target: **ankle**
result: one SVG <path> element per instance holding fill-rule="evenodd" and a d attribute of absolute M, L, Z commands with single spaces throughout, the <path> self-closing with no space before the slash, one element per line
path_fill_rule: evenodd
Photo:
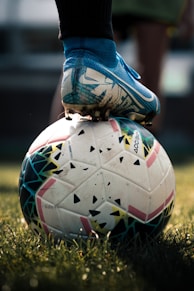
<path fill-rule="evenodd" d="M 67 59 L 72 50 L 79 49 L 91 51 L 93 54 L 97 55 L 103 64 L 109 67 L 115 66 L 117 61 L 116 56 L 116 45 L 114 41 L 109 39 L 101 38 L 91 38 L 71 37 L 73 38 L 68 38 L 63 41 L 64 51 L 65 56 Z"/>

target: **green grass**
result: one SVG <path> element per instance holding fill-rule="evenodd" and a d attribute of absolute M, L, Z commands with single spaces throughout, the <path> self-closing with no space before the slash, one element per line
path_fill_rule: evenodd
<path fill-rule="evenodd" d="M 62 242 L 56 246 L 52 240 L 47 239 L 41 240 L 38 236 L 34 236 L 25 224 L 19 204 L 17 187 L 20 165 L 6 164 L 0 166 L 0 287 L 0 291 L 23 290 L 51 290 L 55 291 L 62 290 L 132 290 L 136 291 L 173 290 L 192 290 L 189 286 L 193 286 L 194 266 L 194 184 L 193 180 L 194 166 L 194 160 L 189 159 L 189 161 L 174 165 L 177 185 L 177 195 L 175 207 L 171 218 L 163 234 L 157 239 L 143 242 L 136 240 L 128 244 L 119 245 L 113 248 L 108 239 L 101 241 L 75 241 L 70 245 Z"/>

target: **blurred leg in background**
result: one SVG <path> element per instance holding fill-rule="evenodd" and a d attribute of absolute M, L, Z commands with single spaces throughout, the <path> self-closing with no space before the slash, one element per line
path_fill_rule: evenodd
<path fill-rule="evenodd" d="M 154 0 L 149 2 L 141 0 L 130 0 L 126 1 L 118 0 L 113 0 L 113 29 L 115 33 L 115 39 L 117 43 L 128 38 L 134 40 L 136 51 L 135 50 L 136 60 L 135 68 L 141 74 L 141 82 L 155 93 L 159 98 L 161 106 L 161 113 L 155 117 L 152 126 L 148 128 L 152 133 L 157 135 L 161 132 L 166 110 L 165 99 L 161 90 L 161 77 L 163 66 L 164 57 L 168 51 L 171 37 L 170 32 L 174 31 L 179 28 L 180 24 L 191 21 L 190 5 L 192 0 L 173 0 L 169 2 L 168 0 L 156 1 Z M 188 30 L 188 26 L 185 30 L 185 35 Z"/>
<path fill-rule="evenodd" d="M 148 128 L 156 135 L 161 129 L 165 112 L 165 99 L 162 95 L 160 87 L 160 83 L 162 70 L 163 59 L 167 51 L 169 39 L 167 35 L 167 25 L 161 23 L 145 21 L 140 21 L 136 23 L 136 34 L 137 50 L 138 70 L 142 78 L 142 82 L 145 86 L 149 88 L 159 97 L 161 106 L 161 110 L 160 115 L 156 116 L 153 123 L 152 127 Z"/>

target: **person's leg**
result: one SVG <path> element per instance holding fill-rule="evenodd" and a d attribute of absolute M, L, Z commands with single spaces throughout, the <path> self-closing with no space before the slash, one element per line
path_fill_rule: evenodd
<path fill-rule="evenodd" d="M 154 119 L 152 127 L 149 129 L 154 133 L 158 133 L 162 126 L 162 121 L 164 117 L 165 111 L 165 99 L 162 95 L 160 86 L 162 67 L 163 63 L 163 59 L 167 50 L 168 44 L 167 27 L 165 24 L 153 22 L 144 21 L 136 23 L 136 35 L 138 56 L 137 58 L 139 62 L 138 69 L 142 77 L 142 83 L 156 94 L 159 98 L 161 105 L 161 113 Z"/>
<path fill-rule="evenodd" d="M 60 31 L 59 35 L 60 39 L 64 39 L 70 37 L 85 37 L 102 38 L 113 39 L 112 20 L 112 0 L 95 0 L 95 2 L 90 0 L 55 0 L 57 6 L 59 18 L 60 24 L 59 22 Z"/>
<path fill-rule="evenodd" d="M 78 36 L 80 36 L 81 40 L 87 37 L 98 38 L 103 38 L 113 40 L 112 19 L 111 11 L 112 7 L 112 0 L 104 1 L 100 0 L 95 3 L 95 8 L 93 2 L 89 0 L 85 1 L 79 1 L 75 0 L 69 1 L 59 0 L 55 0 L 58 11 L 59 17 L 59 38 L 62 40 Z M 63 106 L 62 106 L 60 97 L 62 76 L 61 77 L 52 100 L 49 123 L 51 123 L 63 116 L 62 113 Z M 105 61 L 110 55 L 109 51 L 106 56 Z M 111 54 L 115 58 L 115 52 Z M 113 50 L 115 50 L 115 46 L 113 44 Z M 100 39 L 98 45 L 100 45 Z M 68 53 L 65 51 L 66 55 Z"/>
<path fill-rule="evenodd" d="M 77 112 L 83 115 L 90 115 L 95 119 L 102 119 L 106 120 L 110 114 L 114 116 L 122 116 L 130 118 L 140 122 L 146 123 L 151 121 L 155 114 L 159 113 L 160 105 L 156 95 L 139 82 L 139 74 L 129 67 L 117 53 L 113 35 L 111 18 L 112 14 L 112 0 L 98 0 L 94 2 L 90 0 L 81 1 L 77 0 L 66 1 L 60 0 L 56 0 L 60 22 L 60 38 L 63 42 L 65 56 L 64 71 L 61 89 L 63 103 L 66 115 Z"/>

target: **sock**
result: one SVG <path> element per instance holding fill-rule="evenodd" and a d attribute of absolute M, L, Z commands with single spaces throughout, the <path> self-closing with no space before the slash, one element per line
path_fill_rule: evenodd
<path fill-rule="evenodd" d="M 116 45 L 114 41 L 109 39 L 103 38 L 89 38 L 75 37 L 71 37 L 73 38 L 68 38 L 63 41 L 63 43 L 65 56 L 67 59 L 72 50 L 79 49 L 81 49 L 89 51 L 93 53 L 99 58 L 101 63 L 109 67 L 113 67 L 115 66 L 117 62 L 116 55 Z"/>

